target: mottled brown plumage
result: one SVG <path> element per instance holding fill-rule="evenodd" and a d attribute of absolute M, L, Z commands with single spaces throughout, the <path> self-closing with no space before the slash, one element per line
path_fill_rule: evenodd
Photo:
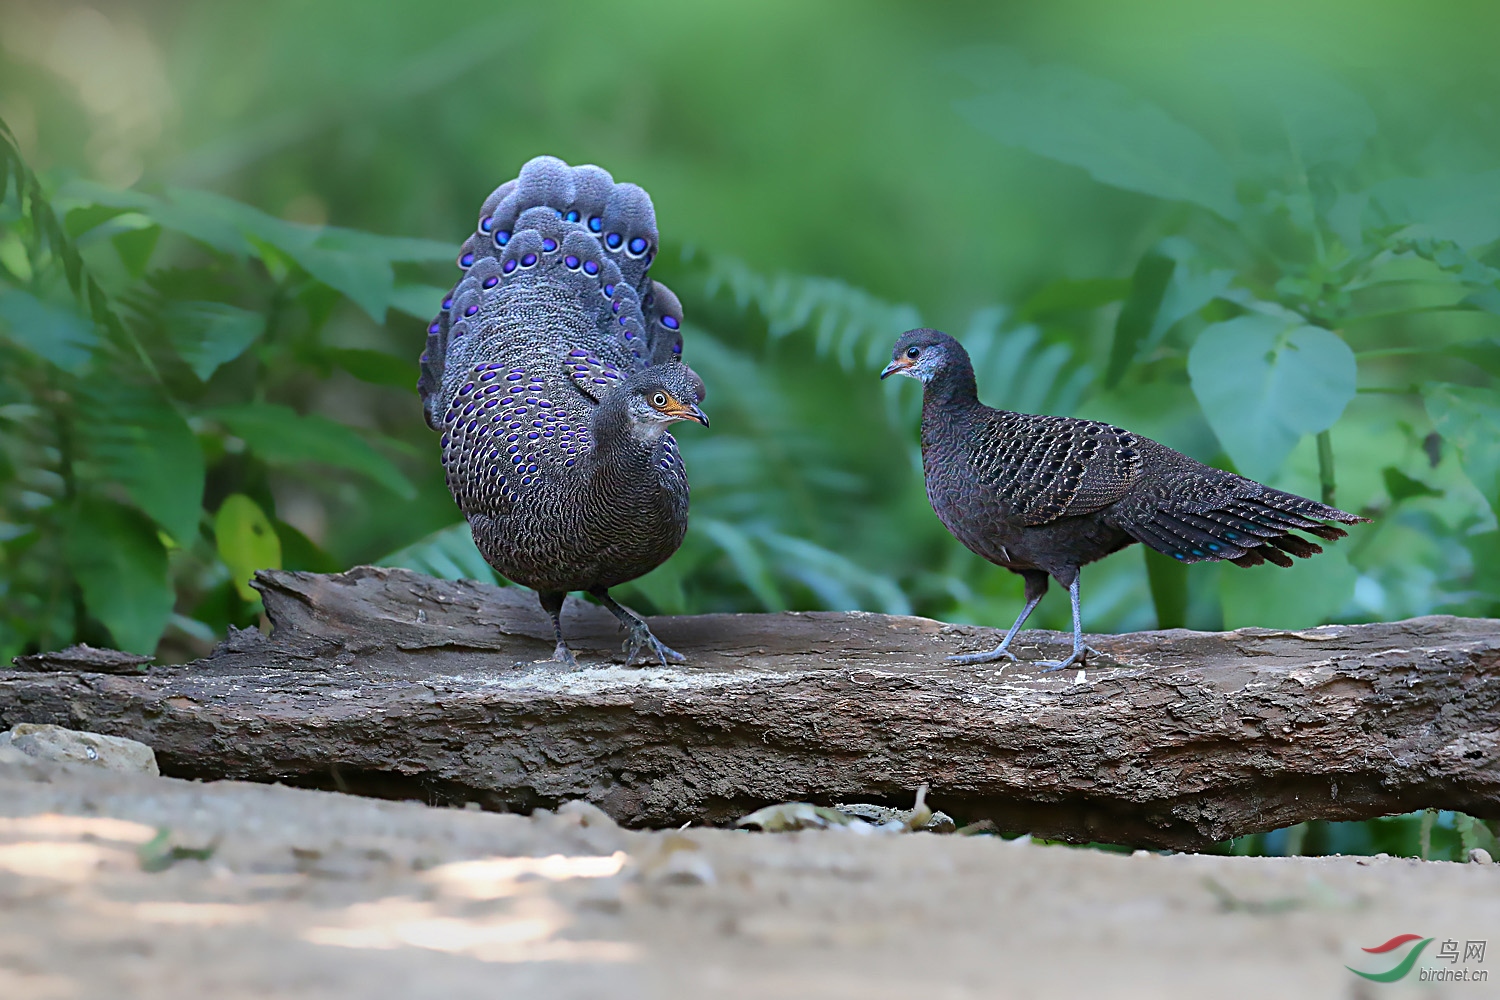
<path fill-rule="evenodd" d="M 609 597 L 608 589 L 654 570 L 680 546 L 687 527 L 689 481 L 668 424 L 681 419 L 708 423 L 698 404 L 704 396 L 702 380 L 681 362 L 681 307 L 673 294 L 646 274 L 658 244 L 654 213 L 647 193 L 592 166 L 573 168 L 551 157 L 537 157 L 486 200 L 475 232 L 460 250 L 459 265 L 465 272 L 431 325 L 419 385 L 428 424 L 441 433 L 447 483 L 487 561 L 504 577 L 534 588 L 555 626 L 557 659 L 574 663 L 561 632 L 560 611 L 567 591 L 584 590 L 599 598 L 627 627 L 629 660 L 648 648 L 662 661 L 680 656 L 657 641 L 643 621 Z"/>
<path fill-rule="evenodd" d="M 1247 567 L 1269 561 L 1285 567 L 1322 549 L 1293 531 L 1303 531 L 1332 541 L 1346 532 L 1323 521 L 1355 523 L 1365 518 L 1206 465 L 1150 439 L 1098 421 L 996 410 L 980 403 L 969 355 L 955 339 L 936 330 L 907 331 L 898 341 L 883 376 L 900 373 L 923 381 L 922 452 L 929 501 L 946 527 L 973 552 L 1024 577 L 1027 603 L 1002 643 L 994 651 L 953 658 L 968 663 L 1014 658 L 1008 646 L 1054 577 L 1071 591 L 1075 644 L 1072 655 L 1049 669 L 1070 665 L 1084 657 L 1078 589 L 1079 568 L 1137 541 L 1184 563 L 1226 560 Z"/>

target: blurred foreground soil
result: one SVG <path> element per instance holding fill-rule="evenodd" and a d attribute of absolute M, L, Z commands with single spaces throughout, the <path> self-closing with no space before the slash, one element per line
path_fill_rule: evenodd
<path fill-rule="evenodd" d="M 1357 858 L 1272 859 L 1116 854 L 981 837 L 813 832 L 774 835 L 711 829 L 624 831 L 588 805 L 522 817 L 236 782 L 200 783 L 15 759 L 0 764 L 0 996 L 42 1000 L 100 997 L 391 997 L 830 998 L 1487 996 L 1500 994 L 1500 940 L 1490 940 L 1487 984 L 1367 983 L 1344 966 L 1383 971 L 1392 960 L 1360 951 L 1406 932 L 1443 940 L 1500 939 L 1500 865 Z"/>

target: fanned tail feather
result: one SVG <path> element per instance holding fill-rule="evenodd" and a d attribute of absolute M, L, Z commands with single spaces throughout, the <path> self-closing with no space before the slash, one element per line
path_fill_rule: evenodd
<path fill-rule="evenodd" d="M 1293 558 L 1308 558 L 1323 551 L 1321 546 L 1293 532 L 1298 530 L 1330 541 L 1346 536 L 1346 530 L 1324 522 L 1358 523 L 1369 519 L 1311 500 L 1242 480 L 1249 487 L 1257 487 L 1259 491 L 1229 496 L 1207 509 L 1188 510 L 1166 506 L 1157 507 L 1144 517 L 1137 516 L 1122 524 L 1133 537 L 1152 548 L 1184 563 L 1226 560 L 1246 568 L 1268 562 L 1284 567 L 1293 566 Z"/>
<path fill-rule="evenodd" d="M 603 294 L 591 300 L 580 290 L 584 311 L 592 314 L 598 340 L 589 353 L 639 367 L 679 359 L 682 349 L 682 308 L 675 294 L 647 274 L 658 249 L 658 231 L 650 196 L 635 184 L 616 183 L 607 171 L 592 165 L 573 167 L 554 157 L 540 155 L 524 165 L 518 177 L 496 188 L 483 203 L 476 228 L 461 247 L 457 262 L 465 274 L 444 299 L 440 311 L 429 326 L 418 386 L 428 424 L 441 431 L 445 404 L 442 384 L 460 337 L 495 335 L 487 328 L 479 330 L 486 294 L 494 288 L 543 276 L 558 282 L 562 263 L 572 275 L 561 275 L 564 286 L 597 287 Z"/>

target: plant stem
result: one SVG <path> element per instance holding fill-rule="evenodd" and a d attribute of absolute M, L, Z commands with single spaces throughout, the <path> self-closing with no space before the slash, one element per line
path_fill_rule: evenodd
<path fill-rule="evenodd" d="M 1322 502 L 1330 506 L 1334 505 L 1335 488 L 1334 467 L 1334 459 L 1331 442 L 1331 434 L 1329 430 L 1325 430 L 1317 434 L 1317 441 L 1319 472 Z"/>

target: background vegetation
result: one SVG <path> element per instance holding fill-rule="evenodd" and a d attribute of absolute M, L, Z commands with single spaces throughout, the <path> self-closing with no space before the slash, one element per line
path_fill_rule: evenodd
<path fill-rule="evenodd" d="M 248 575 L 264 565 L 329 570 L 369 561 L 489 579 L 447 494 L 413 388 L 423 332 L 484 195 L 539 151 L 602 165 L 653 193 L 665 242 L 657 273 L 685 299 L 687 358 L 706 378 L 713 431 L 681 435 L 694 486 L 693 528 L 681 553 L 620 596 L 648 611 L 864 608 L 1006 625 L 1020 605 L 1020 581 L 963 550 L 927 509 L 915 445 L 917 387 L 874 380 L 895 334 L 921 322 L 955 332 L 976 356 L 983 398 L 994 405 L 1111 419 L 1215 464 L 1376 517 L 1326 554 L 1289 570 L 1178 566 L 1132 549 L 1086 571 L 1087 628 L 1282 626 L 1500 611 L 1500 396 L 1500 144 L 1494 10 L 1480 5 L 1277 1 L 1245 9 L 1163 0 L 1143 4 L 649 3 L 471 4 L 64 2 L 0 3 L 0 167 L 0 656 L 87 640 L 184 660 L 260 614 Z M 1489 836 L 1462 817 L 1429 817 L 1379 826 L 1442 844 Z M 1036 624 L 1066 627 L 1065 595 L 1050 595 Z M 1354 842 L 1320 831 L 1257 851 Z"/>

